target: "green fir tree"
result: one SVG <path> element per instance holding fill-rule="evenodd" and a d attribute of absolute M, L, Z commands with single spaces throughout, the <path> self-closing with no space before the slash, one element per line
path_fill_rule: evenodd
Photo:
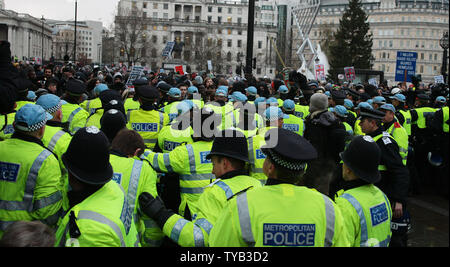
<path fill-rule="evenodd" d="M 371 69 L 372 48 L 373 42 L 372 34 L 370 32 L 370 26 L 368 22 L 368 16 L 362 8 L 361 0 L 349 0 L 349 4 L 345 12 L 340 20 L 340 24 L 338 29 L 334 36 L 334 40 L 330 45 L 330 63 L 329 78 L 336 81 L 339 69 L 352 66 L 356 69 Z"/>

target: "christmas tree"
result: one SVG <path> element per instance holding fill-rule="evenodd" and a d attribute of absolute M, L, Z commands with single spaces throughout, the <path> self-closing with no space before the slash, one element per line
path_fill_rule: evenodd
<path fill-rule="evenodd" d="M 352 66 L 356 69 L 371 69 L 372 47 L 373 41 L 372 34 L 369 32 L 370 26 L 368 22 L 368 16 L 362 8 L 361 0 L 349 0 L 349 4 L 345 12 L 340 20 L 340 24 L 338 29 L 334 36 L 335 37 L 334 41 L 330 44 L 330 63 L 329 78 L 336 81 L 339 69 Z"/>

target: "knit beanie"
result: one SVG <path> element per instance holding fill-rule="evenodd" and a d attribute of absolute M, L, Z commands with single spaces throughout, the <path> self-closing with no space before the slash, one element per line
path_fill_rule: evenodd
<path fill-rule="evenodd" d="M 312 113 L 318 111 L 323 111 L 327 110 L 328 106 L 328 99 L 327 95 L 320 93 L 316 93 L 312 95 L 310 99 L 310 106 L 309 111 Z"/>

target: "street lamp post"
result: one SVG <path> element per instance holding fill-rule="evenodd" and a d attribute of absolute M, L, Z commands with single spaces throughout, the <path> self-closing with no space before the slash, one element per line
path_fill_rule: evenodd
<path fill-rule="evenodd" d="M 447 82 L 447 58 L 448 58 L 447 54 L 447 50 L 449 47 L 449 40 L 448 31 L 447 31 L 445 32 L 444 32 L 443 36 L 440 40 L 439 43 L 441 47 L 442 48 L 444 49 L 443 56 L 443 58 L 441 70 L 441 74 L 443 75 L 445 85 Z"/>
<path fill-rule="evenodd" d="M 41 43 L 42 49 L 42 54 L 41 52 L 42 59 L 41 57 L 42 64 L 43 66 L 44 60 L 44 27 L 45 19 L 43 15 L 41 19 L 42 23 L 42 33 L 41 31 L 42 35 L 41 34 L 42 38 L 41 36 L 42 40 L 42 45 Z"/>
<path fill-rule="evenodd" d="M 77 50 L 76 52 L 77 46 L 77 0 L 75 0 L 75 12 L 74 35 L 74 64 L 76 64 L 76 56 Z"/>

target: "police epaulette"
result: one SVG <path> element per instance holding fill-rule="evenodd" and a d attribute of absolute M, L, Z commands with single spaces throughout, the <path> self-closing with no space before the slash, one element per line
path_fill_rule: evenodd
<path fill-rule="evenodd" d="M 239 192 L 238 192 L 235 194 L 229 197 L 227 200 L 228 201 L 234 197 L 243 193 L 244 193 L 250 189 L 254 187 L 252 186 L 251 186 L 247 188 Z"/>

